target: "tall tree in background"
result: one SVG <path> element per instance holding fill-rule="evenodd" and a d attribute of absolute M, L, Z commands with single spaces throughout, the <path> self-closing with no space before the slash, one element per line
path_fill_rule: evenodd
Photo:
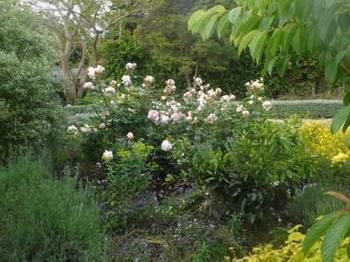
<path fill-rule="evenodd" d="M 83 95 L 84 91 L 82 87 L 87 79 L 86 67 L 90 64 L 95 64 L 99 63 L 98 47 L 100 39 L 105 33 L 121 24 L 127 17 L 144 15 L 155 1 L 143 0 L 132 1 L 122 0 L 104 1 L 106 0 L 25 0 L 24 2 L 40 13 L 45 19 L 47 27 L 56 39 L 60 62 L 61 73 L 63 78 L 65 95 L 68 104 L 72 104 Z M 78 54 L 76 63 L 72 63 L 72 56 L 73 52 Z M 72 70 L 74 66 L 76 70 Z"/>
<path fill-rule="evenodd" d="M 151 55 L 156 60 L 160 67 L 167 69 L 170 73 L 173 68 L 178 68 L 177 73 L 184 76 L 187 86 L 191 86 L 193 77 L 203 73 L 206 71 L 215 72 L 226 70 L 229 60 L 222 58 L 234 57 L 234 49 L 226 45 L 219 45 L 217 41 L 211 41 L 206 43 L 191 35 L 187 29 L 187 21 L 192 11 L 197 8 L 202 6 L 206 7 L 220 2 L 224 2 L 229 7 L 231 1 L 218 1 L 213 0 L 205 1 L 191 0 L 193 1 L 179 0 L 168 0 L 139 23 L 135 33 L 137 39 L 146 49 L 150 50 Z"/>

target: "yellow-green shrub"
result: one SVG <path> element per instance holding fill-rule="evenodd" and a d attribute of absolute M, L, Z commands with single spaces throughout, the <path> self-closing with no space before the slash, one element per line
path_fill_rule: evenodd
<path fill-rule="evenodd" d="M 336 134 L 332 134 L 328 125 L 323 123 L 311 121 L 306 123 L 301 127 L 300 132 L 302 138 L 305 143 L 305 150 L 313 154 L 321 156 L 331 161 L 333 165 L 338 165 L 350 160 L 350 150 L 349 146 L 350 138 L 350 133 L 348 132 L 344 134 L 340 132 Z"/>
<path fill-rule="evenodd" d="M 266 245 L 253 248 L 252 253 L 248 256 L 241 259 L 238 259 L 230 257 L 225 257 L 225 261 L 250 262 L 322 262 L 321 255 L 320 247 L 321 241 L 317 242 L 306 256 L 302 252 L 302 245 L 305 235 L 300 232 L 301 225 L 298 225 L 288 231 L 289 235 L 285 243 L 282 247 L 276 248 L 271 244 Z M 347 253 L 347 248 L 350 243 L 350 238 L 346 238 L 338 249 L 335 257 L 335 261 L 342 262 L 349 261 Z"/>

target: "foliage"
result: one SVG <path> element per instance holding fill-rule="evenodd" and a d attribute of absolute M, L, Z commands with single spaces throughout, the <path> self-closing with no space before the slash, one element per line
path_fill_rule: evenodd
<path fill-rule="evenodd" d="M 342 165 L 349 160 L 350 150 L 349 146 L 350 138 L 348 133 L 344 134 L 332 134 L 327 125 L 321 123 L 309 122 L 304 124 L 300 130 L 302 138 L 305 142 L 305 150 L 309 151 L 312 154 L 319 155 L 332 162 L 333 165 Z"/>
<path fill-rule="evenodd" d="M 264 246 L 258 247 L 253 248 L 252 253 L 249 255 L 241 259 L 226 257 L 224 261 L 248 261 L 246 262 L 263 261 L 269 262 L 276 261 L 286 261 L 290 262 L 305 261 L 325 261 L 321 259 L 321 243 L 317 242 L 310 252 L 306 255 L 303 254 L 302 249 L 302 243 L 305 238 L 304 234 L 300 233 L 301 226 L 296 226 L 288 231 L 289 235 L 288 238 L 283 246 L 278 248 L 273 247 L 270 243 Z M 341 242 L 341 244 L 336 252 L 336 261 L 348 261 L 347 248 L 349 244 L 350 239 L 348 238 Z"/>
<path fill-rule="evenodd" d="M 303 249 L 306 254 L 310 252 L 316 241 L 318 241 L 323 236 L 321 247 L 321 253 L 323 261 L 330 262 L 334 260 L 336 253 L 337 249 L 348 235 L 348 231 L 350 226 L 350 217 L 347 207 L 337 212 L 330 213 L 319 219 L 308 231 L 306 235 L 305 239 L 303 243 Z M 350 199 L 342 193 L 334 192 L 327 192 L 327 194 L 341 201 L 348 206 L 350 202 Z"/>
<path fill-rule="evenodd" d="M 45 34 L 38 34 L 32 29 L 36 24 L 32 14 L 29 11 L 20 9 L 13 1 L 5 1 L 0 3 L 0 43 L 1 47 L 0 52 L 0 63 L 2 69 L 0 73 L 0 102 L 2 109 L 0 116 L 0 162 L 5 161 L 11 152 L 16 153 L 21 152 L 27 146 L 39 148 L 51 140 L 59 129 L 59 124 L 63 118 L 63 114 L 60 111 L 54 93 L 54 88 L 50 80 L 51 69 L 51 65 L 48 61 L 52 58 L 52 52 L 48 46 L 49 42 L 45 37 Z"/>
<path fill-rule="evenodd" d="M 138 178 L 131 173 L 144 174 L 145 180 L 147 171 L 154 181 L 159 181 L 162 187 L 184 182 L 203 185 L 210 192 L 226 201 L 226 208 L 241 215 L 252 223 L 262 217 L 265 208 L 272 203 L 278 206 L 283 206 L 291 194 L 301 183 L 317 176 L 318 170 L 315 159 L 311 154 L 305 151 L 303 141 L 299 139 L 298 121 L 289 120 L 284 123 L 277 123 L 267 120 L 273 105 L 262 97 L 264 86 L 260 79 L 246 84 L 247 89 L 247 97 L 239 103 L 234 102 L 234 95 L 223 95 L 221 89 L 210 89 L 209 85 L 204 85 L 202 79 L 196 78 L 192 84 L 196 87 L 189 89 L 181 97 L 175 92 L 176 86 L 174 80 L 168 80 L 162 93 L 153 87 L 153 77 L 145 77 L 142 87 L 138 86 L 138 77 L 132 69 L 124 78 L 129 80 L 123 83 L 112 80 L 108 85 L 99 74 L 89 95 L 94 96 L 99 106 L 89 123 L 73 123 L 79 127 L 72 126 L 72 139 L 82 139 L 87 157 L 93 163 L 99 162 L 105 151 L 108 161 L 103 163 L 111 168 L 108 173 L 113 175 L 117 182 L 107 180 L 107 184 L 114 184 L 118 187 L 113 192 L 124 192 L 133 196 L 136 195 L 125 188 L 121 188 L 129 183 L 139 185 L 145 190 L 146 183 L 133 181 Z M 143 157 L 141 162 L 132 158 L 130 162 L 121 162 L 116 165 L 122 159 L 132 153 L 128 151 L 122 157 L 118 153 L 120 149 L 135 145 L 152 146 L 152 155 L 147 158 Z M 163 148 L 163 142 L 170 144 L 170 149 Z M 116 195 L 115 202 L 124 198 Z M 235 204 L 229 203 L 228 199 L 234 199 Z M 152 79 L 152 83 L 147 82 L 149 78 Z M 142 167 L 134 167 L 140 163 Z"/>
<path fill-rule="evenodd" d="M 0 168 L 0 189 L 1 193 L 0 208 L 0 218 L 1 224 L 0 233 L 0 260 L 5 261 L 18 261 L 22 260 L 41 261 L 45 260 L 56 261 L 68 260 L 81 261 L 101 260 L 104 255 L 104 249 L 105 237 L 96 204 L 90 200 L 90 192 L 82 189 L 76 191 L 76 186 L 72 179 L 64 178 L 61 182 L 49 177 L 39 161 L 33 161 L 30 157 L 20 158 L 17 162 L 11 163 L 8 168 Z"/>
<path fill-rule="evenodd" d="M 271 74 L 275 67 L 281 75 L 284 75 L 293 56 L 300 57 L 306 56 L 317 59 L 325 74 L 326 79 L 332 82 L 347 80 L 349 75 L 348 26 L 349 10 L 346 1 L 326 0 L 301 1 L 297 0 L 291 1 L 252 1 L 240 0 L 237 7 L 231 10 L 226 10 L 221 4 L 206 11 L 200 10 L 193 14 L 189 22 L 189 29 L 194 33 L 199 33 L 203 39 L 207 39 L 217 33 L 219 37 L 228 38 L 238 49 L 239 54 L 248 47 L 252 58 L 258 63 L 264 60 L 264 72 Z M 344 108 L 336 115 L 332 125 L 332 131 L 337 132 L 343 127 L 344 131 L 350 125 L 350 121 L 346 121 L 349 116 L 349 94 L 344 97 Z"/>
<path fill-rule="evenodd" d="M 332 212 L 339 210 L 342 206 L 342 204 L 335 200 L 329 199 L 329 197 L 325 196 L 324 193 L 328 188 L 335 188 L 339 190 L 343 188 L 340 186 L 327 181 L 324 183 L 306 185 L 301 192 L 297 192 L 293 198 L 288 204 L 288 213 L 292 221 L 296 223 L 301 223 L 307 228 L 311 226 L 315 221 L 319 217 Z M 323 185 L 326 183 L 330 184 Z"/>
<path fill-rule="evenodd" d="M 107 76 L 119 79 L 125 69 L 123 61 L 131 61 L 140 64 L 139 71 L 141 75 L 149 74 L 156 75 L 155 86 L 161 88 L 164 79 L 170 77 L 177 82 L 179 88 L 184 89 L 190 85 L 194 76 L 199 76 L 206 79 L 211 79 L 212 85 L 221 88 L 225 91 L 230 92 L 234 91 L 236 95 L 243 96 L 245 91 L 244 83 L 250 79 L 259 78 L 260 72 L 248 56 L 237 59 L 235 50 L 227 44 L 223 44 L 216 40 L 204 42 L 189 33 L 186 25 L 189 13 L 195 8 L 212 5 L 216 2 L 224 2 L 228 6 L 232 5 L 231 1 L 219 1 L 215 0 L 205 1 L 198 0 L 194 1 L 182 1 L 166 1 L 161 5 L 150 11 L 148 15 L 130 20 L 126 23 L 123 31 L 116 27 L 101 43 L 102 60 L 106 67 Z"/>
<path fill-rule="evenodd" d="M 310 179 L 318 175 L 318 170 L 317 163 L 310 154 L 306 154 L 303 149 L 303 141 L 298 139 L 298 131 L 297 126 L 291 122 L 286 124 L 266 122 L 258 120 L 240 123 L 242 130 L 236 129 L 237 138 L 231 139 L 227 145 L 225 150 L 214 150 L 210 147 L 199 147 L 198 151 L 193 159 L 193 175 L 200 176 L 202 180 L 220 194 L 224 195 L 226 199 L 235 200 L 236 209 L 253 224 L 257 219 L 261 219 L 265 211 L 264 208 L 272 203 L 276 207 L 284 205 L 285 201 L 290 197 L 290 193 L 294 191 L 302 181 Z"/>
<path fill-rule="evenodd" d="M 138 197 L 143 197 L 150 184 L 151 180 L 150 172 L 151 168 L 148 166 L 147 161 L 153 148 L 137 141 L 136 143 L 130 144 L 120 148 L 116 153 L 117 161 L 107 164 L 107 186 L 105 195 L 110 211 L 106 213 L 107 217 L 108 226 L 115 228 L 115 231 L 121 231 L 119 232 L 127 231 L 129 226 L 128 217 L 132 211 L 129 208 L 133 206 L 132 202 L 137 200 Z"/>

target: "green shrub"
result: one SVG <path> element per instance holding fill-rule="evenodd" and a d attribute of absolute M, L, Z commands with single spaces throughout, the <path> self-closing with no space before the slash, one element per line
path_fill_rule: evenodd
<path fill-rule="evenodd" d="M 309 179 L 317 177 L 319 169 L 315 158 L 303 151 L 303 144 L 298 135 L 298 124 L 291 120 L 284 123 L 277 123 L 261 120 L 243 121 L 240 126 L 235 127 L 235 133 L 228 138 L 224 147 L 215 148 L 213 142 L 209 140 L 209 144 L 196 146 L 191 150 L 187 150 L 192 154 L 190 167 L 190 174 L 198 179 L 225 199 L 231 202 L 231 208 L 239 212 L 252 223 L 270 212 L 265 213 L 265 208 L 270 206 L 283 207 L 286 203 L 291 193 L 298 188 L 300 184 Z"/>
<path fill-rule="evenodd" d="M 10 164 L 8 168 L 1 168 L 0 173 L 0 261 L 103 261 L 105 238 L 103 229 L 99 219 L 99 214 L 96 204 L 89 199 L 89 192 L 84 190 L 77 191 L 74 182 L 68 178 L 58 181 L 46 176 L 43 168 L 39 162 L 23 158 L 17 162 Z"/>
<path fill-rule="evenodd" d="M 5 162 L 10 153 L 17 153 L 23 151 L 27 147 L 31 147 L 37 149 L 44 145 L 53 138 L 60 127 L 59 124 L 64 117 L 58 106 L 58 101 L 55 97 L 53 84 L 50 79 L 50 75 L 52 71 L 52 66 L 51 61 L 53 61 L 52 51 L 49 47 L 49 39 L 45 33 L 39 34 L 32 29 L 35 25 L 34 20 L 34 16 L 27 10 L 19 8 L 12 0 L 0 2 L 0 44 L 1 48 L 0 53 L 0 103 L 1 107 L 0 120 L 0 163 Z"/>
<path fill-rule="evenodd" d="M 115 228 L 115 230 L 122 232 L 126 230 L 129 225 L 128 216 L 130 216 L 133 211 L 134 202 L 142 194 L 146 192 L 151 180 L 150 171 L 147 161 L 153 148 L 140 142 L 138 142 L 125 147 L 120 147 L 115 156 L 116 161 L 110 163 L 106 163 L 107 167 L 106 174 L 107 172 L 107 186 L 105 194 L 108 205 L 110 210 L 107 214 L 108 222 L 108 226 Z"/>

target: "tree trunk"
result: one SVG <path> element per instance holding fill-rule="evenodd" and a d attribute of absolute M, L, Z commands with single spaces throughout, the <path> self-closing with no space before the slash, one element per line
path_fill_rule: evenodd
<path fill-rule="evenodd" d="M 192 88 L 192 84 L 191 77 L 187 72 L 185 75 L 185 76 L 187 84 L 187 85 L 189 89 Z"/>
<path fill-rule="evenodd" d="M 60 58 L 61 62 L 61 71 L 63 79 L 64 87 L 64 91 L 66 99 L 66 103 L 69 104 L 74 104 L 74 103 L 76 99 L 76 91 L 74 82 L 72 78 L 72 74 L 69 65 L 69 56 L 65 55 L 67 54 L 62 54 Z"/>

